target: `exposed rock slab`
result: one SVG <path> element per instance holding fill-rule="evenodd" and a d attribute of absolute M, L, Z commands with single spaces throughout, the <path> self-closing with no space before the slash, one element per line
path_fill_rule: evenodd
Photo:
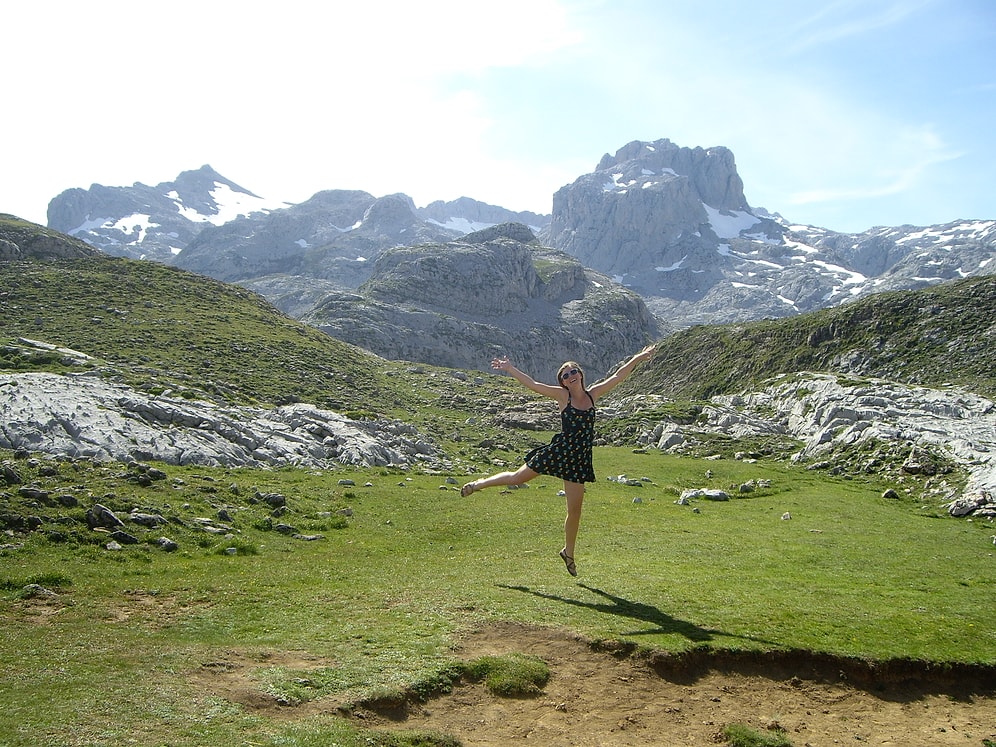
<path fill-rule="evenodd" d="M 411 465 L 417 462 L 435 464 L 442 458 L 438 447 L 421 436 L 413 426 L 396 421 L 354 421 L 340 414 L 299 403 L 269 410 L 229 406 L 148 394 L 90 376 L 62 376 L 44 373 L 0 375 L 0 448 L 118 461 L 153 460 L 166 463 L 257 467 L 295 465 L 326 467 L 336 463 L 363 466 Z"/>

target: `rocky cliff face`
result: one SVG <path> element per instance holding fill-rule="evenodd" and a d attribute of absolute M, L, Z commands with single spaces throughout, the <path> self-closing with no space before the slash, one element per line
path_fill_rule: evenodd
<path fill-rule="evenodd" d="M 554 196 L 552 218 L 547 238 L 550 244 L 575 256 L 586 265 L 619 278 L 642 293 L 695 298 L 698 288 L 706 284 L 694 275 L 716 276 L 717 243 L 729 233 L 728 223 L 754 226 L 767 222 L 751 214 L 731 151 L 725 148 L 681 148 L 664 139 L 651 143 L 632 142 L 612 156 L 606 154 L 593 172 L 558 190 Z M 780 234 L 774 223 L 764 227 Z"/>
<path fill-rule="evenodd" d="M 371 278 L 357 292 L 332 293 L 303 319 L 333 336 L 391 359 L 419 361 L 458 368 L 487 369 L 493 356 L 506 355 L 538 378 L 549 379 L 564 360 L 576 359 L 588 367 L 590 378 L 604 375 L 613 365 L 662 333 L 659 325 L 638 296 L 603 275 L 587 269 L 568 255 L 542 247 L 525 225 L 505 224 L 444 244 L 398 247 L 385 251 L 376 261 Z"/>
<path fill-rule="evenodd" d="M 916 289 L 955 278 L 996 272 L 996 221 L 959 221 L 939 227 L 877 227 L 861 234 L 842 234 L 821 228 L 791 224 L 780 216 L 748 205 L 732 154 L 727 148 L 682 148 L 666 140 L 628 143 L 613 156 L 605 155 L 593 172 L 560 189 L 554 196 L 550 228 L 540 236 L 545 242 L 578 258 L 582 263 L 606 273 L 641 294 L 653 312 L 680 327 L 792 316 L 885 290 Z"/>

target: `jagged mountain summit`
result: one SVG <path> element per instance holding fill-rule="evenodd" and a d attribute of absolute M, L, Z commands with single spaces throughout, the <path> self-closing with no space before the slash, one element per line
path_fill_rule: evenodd
<path fill-rule="evenodd" d="M 175 181 L 152 186 L 136 183 L 129 187 L 106 187 L 95 183 L 87 190 L 75 188 L 64 191 L 50 202 L 48 209 L 48 226 L 63 233 L 80 238 L 108 254 L 168 263 L 194 239 L 206 225 L 223 225 L 239 217 L 284 208 L 287 204 L 266 200 L 230 181 L 207 165 L 196 170 L 182 172 Z"/>
<path fill-rule="evenodd" d="M 554 196 L 551 226 L 540 238 L 640 293 L 654 312 L 681 327 L 702 323 L 718 323 L 788 316 L 833 305 L 887 289 L 914 289 L 956 278 L 996 272 L 996 221 L 959 221 L 941 226 L 875 228 L 861 234 L 842 234 L 823 228 L 792 224 L 776 214 L 749 205 L 731 152 L 725 148 L 684 148 L 664 139 L 651 142 L 635 141 L 602 158 L 595 170 L 560 189 Z"/>
<path fill-rule="evenodd" d="M 437 201 L 419 209 L 406 194 L 377 197 L 359 190 L 325 190 L 295 205 L 263 198 L 229 180 L 207 165 L 197 170 L 182 172 L 176 180 L 152 186 L 136 183 L 129 187 L 108 187 L 94 183 L 89 189 L 71 188 L 52 199 L 48 208 L 48 227 L 85 240 L 107 254 L 173 264 L 223 280 L 239 280 L 275 272 L 323 277 L 330 276 L 352 288 L 366 278 L 362 266 L 350 269 L 349 261 L 373 259 L 385 247 L 448 239 L 505 222 L 521 222 L 538 232 L 548 225 L 550 217 L 528 212 L 515 212 L 464 197 L 450 202 Z M 337 277 L 345 269 L 347 278 Z"/>

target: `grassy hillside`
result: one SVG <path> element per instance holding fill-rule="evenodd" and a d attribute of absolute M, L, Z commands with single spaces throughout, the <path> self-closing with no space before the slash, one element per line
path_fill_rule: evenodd
<path fill-rule="evenodd" d="M 938 285 L 925 290 L 884 293 L 838 307 L 780 320 L 689 328 L 666 339 L 650 365 L 641 368 L 624 386 L 624 392 L 654 391 L 678 399 L 699 399 L 756 388 L 773 375 L 803 370 L 831 371 L 886 378 L 903 382 L 933 386 L 955 384 L 992 398 L 996 392 L 996 284 L 996 276 L 987 276 Z"/>
<path fill-rule="evenodd" d="M 467 425 L 467 420 L 511 385 L 507 379 L 487 375 L 481 383 L 459 380 L 440 369 L 387 361 L 285 316 L 260 297 L 244 289 L 156 263 L 99 256 L 75 260 L 7 262 L 0 265 L 0 370 L 80 370 L 79 364 L 66 365 L 58 353 L 32 350 L 16 341 L 22 337 L 76 350 L 96 359 L 85 366 L 107 378 L 154 392 L 168 391 L 184 396 L 263 406 L 299 401 L 310 402 L 358 418 L 385 417 L 410 421 L 441 442 L 458 443 L 473 459 L 484 454 L 465 445 L 494 435 L 485 424 Z M 507 433 L 504 440 L 519 449 L 526 440 Z"/>

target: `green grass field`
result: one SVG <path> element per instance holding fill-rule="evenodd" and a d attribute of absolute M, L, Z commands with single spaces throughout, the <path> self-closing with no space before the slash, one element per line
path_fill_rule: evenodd
<path fill-rule="evenodd" d="M 161 466 L 167 478 L 141 487 L 125 466 L 22 461 L 0 453 L 30 484 L 79 499 L 77 508 L 34 505 L 42 528 L 1 538 L 0 560 L 0 745 L 220 745 L 401 744 L 398 737 L 359 732 L 338 719 L 277 720 L 254 713 L 194 683 L 199 670 L 235 652 L 255 663 L 259 691 L 295 702 L 325 698 L 346 702 L 427 685 L 453 666 L 451 645 L 461 631 L 495 620 L 561 626 L 591 639 L 627 641 L 649 650 L 731 649 L 757 651 L 802 649 L 849 657 L 996 664 L 996 635 L 992 623 L 996 560 L 992 524 L 946 518 L 937 506 L 881 497 L 885 484 L 836 478 L 784 464 L 702 460 L 600 447 L 594 456 L 600 481 L 589 487 L 577 553 L 579 578 L 568 576 L 559 557 L 564 509 L 558 481 L 541 477 L 522 490 L 458 495 L 463 476 L 427 475 L 388 470 L 231 470 Z M 125 522 L 142 541 L 113 552 L 103 548 L 108 536 L 88 530 L 81 517 L 97 501 L 126 516 L 131 508 L 163 513 L 172 523 L 150 530 Z M 771 486 L 727 501 L 675 505 L 682 488 L 736 486 L 751 479 L 770 480 Z M 221 507 L 231 513 L 231 537 L 198 531 L 194 518 L 215 516 Z M 277 519 L 256 492 L 286 495 L 288 511 Z M 273 529 L 279 521 L 322 539 L 306 542 Z M 621 473 L 650 480 L 634 488 L 606 480 Z M 151 543 L 163 534 L 179 542 L 177 552 L 165 552 Z M 59 596 L 31 597 L 23 589 L 36 582 Z M 26 501 L 8 486 L 7 506 Z M 289 651 L 301 665 L 286 667 Z"/>

